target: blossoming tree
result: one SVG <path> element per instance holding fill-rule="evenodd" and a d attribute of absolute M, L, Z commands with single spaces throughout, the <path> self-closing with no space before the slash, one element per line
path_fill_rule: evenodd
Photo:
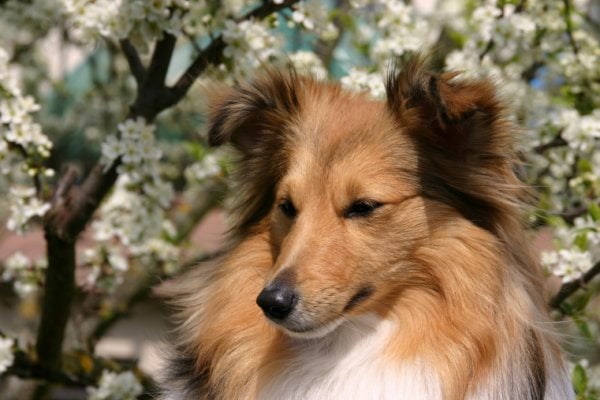
<path fill-rule="evenodd" d="M 126 399 L 144 395 L 152 382 L 136 368 L 94 356 L 95 343 L 159 280 L 176 275 L 205 254 L 196 254 L 186 244 L 193 227 L 217 204 L 226 203 L 227 153 L 209 151 L 204 137 L 195 134 L 202 127 L 200 80 L 233 83 L 268 65 L 293 65 L 298 71 L 326 79 L 339 79 L 343 86 L 380 98 L 385 95 L 382 78 L 391 59 L 405 59 L 416 51 L 431 49 L 433 66 L 494 79 L 511 107 L 511 116 L 523 129 L 519 142 L 524 160 L 522 176 L 538 190 L 537 205 L 531 209 L 531 226 L 554 235 L 555 247 L 540 255 L 554 289 L 549 289 L 549 303 L 566 333 L 575 337 L 568 350 L 573 354 L 573 381 L 580 400 L 597 398 L 600 389 L 598 296 L 599 286 L 593 279 L 600 271 L 600 44 L 600 7 L 597 2 L 582 0 L 434 0 L 409 2 L 397 0 L 224 0 L 0 0 L 0 185 L 7 194 L 0 199 L 0 214 L 8 230 L 18 233 L 41 226 L 45 232 L 46 254 L 38 261 L 18 252 L 0 262 L 4 294 L 41 307 L 30 336 L 0 331 L 0 385 L 6 376 L 39 381 L 38 396 L 53 385 L 87 387 L 91 399 Z M 73 54 L 79 60 L 77 68 L 65 61 Z M 78 245 L 85 230 L 87 246 Z"/>

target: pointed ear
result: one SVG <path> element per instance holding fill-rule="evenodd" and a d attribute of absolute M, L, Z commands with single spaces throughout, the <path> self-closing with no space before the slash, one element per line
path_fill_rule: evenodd
<path fill-rule="evenodd" d="M 285 72 L 268 71 L 261 77 L 250 83 L 246 83 L 234 88 L 218 91 L 210 96 L 208 108 L 208 137 L 210 146 L 217 146 L 229 142 L 243 153 L 250 151 L 281 134 L 282 127 L 286 125 L 292 117 L 300 112 L 299 91 L 300 81 L 293 70 Z"/>
<path fill-rule="evenodd" d="M 404 126 L 424 144 L 431 146 L 452 155 L 459 157 L 470 151 L 491 151 L 498 150 L 497 146 L 504 147 L 507 143 L 494 126 L 503 120 L 504 110 L 498 98 L 493 84 L 486 80 L 471 80 L 461 79 L 458 72 L 437 73 L 430 70 L 424 57 L 416 56 L 401 69 L 394 67 L 388 76 L 386 84 L 387 100 L 389 109 L 400 118 Z"/>

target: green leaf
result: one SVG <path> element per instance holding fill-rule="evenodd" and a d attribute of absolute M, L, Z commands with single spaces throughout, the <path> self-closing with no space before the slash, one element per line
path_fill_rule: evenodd
<path fill-rule="evenodd" d="M 562 227 L 566 226 L 566 223 L 562 217 L 555 215 L 547 215 L 546 218 L 547 224 L 554 227 Z"/>
<path fill-rule="evenodd" d="M 575 238 L 574 243 L 581 251 L 584 251 L 588 250 L 588 233 L 587 231 L 579 233 Z"/>
<path fill-rule="evenodd" d="M 563 302 L 560 306 L 561 311 L 566 315 L 570 315 L 569 316 L 574 314 L 573 308 L 569 303 L 565 302 Z"/>
<path fill-rule="evenodd" d="M 588 210 L 592 218 L 595 222 L 598 221 L 600 221 L 600 206 L 596 203 L 590 203 L 589 207 L 588 205 Z"/>
<path fill-rule="evenodd" d="M 586 307 L 590 300 L 592 296 L 592 292 L 587 290 L 584 294 L 576 297 L 571 302 L 571 304 L 573 312 L 578 313 L 582 312 Z"/>
<path fill-rule="evenodd" d="M 584 337 L 590 340 L 594 340 L 593 334 L 592 333 L 587 322 L 584 318 L 578 317 L 573 317 L 573 319 L 575 323 Z"/>
<path fill-rule="evenodd" d="M 589 160 L 585 159 L 582 158 L 577 161 L 577 165 L 578 169 L 581 173 L 589 172 L 593 172 L 593 168 L 592 164 Z"/>
<path fill-rule="evenodd" d="M 578 395 L 579 394 L 584 394 L 587 388 L 588 384 L 588 378 L 585 369 L 580 365 L 576 365 L 573 371 L 572 378 L 573 384 Z"/>

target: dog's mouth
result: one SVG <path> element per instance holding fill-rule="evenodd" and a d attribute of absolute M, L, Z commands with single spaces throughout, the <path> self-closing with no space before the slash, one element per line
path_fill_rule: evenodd
<path fill-rule="evenodd" d="M 300 301 L 297 308 L 284 320 L 278 320 L 267 317 L 268 320 L 274 324 L 290 337 L 302 339 L 315 339 L 323 337 L 333 332 L 342 324 L 350 318 L 346 315 L 349 311 L 353 310 L 374 294 L 374 287 L 366 285 L 357 290 L 353 296 L 348 300 L 341 313 L 337 312 L 335 317 L 324 322 L 319 321 L 311 315 L 302 310 L 302 302 Z"/>
<path fill-rule="evenodd" d="M 302 339 L 315 339 L 323 337 L 329 334 L 338 328 L 347 318 L 339 317 L 335 319 L 326 323 L 317 325 L 299 328 L 290 328 L 283 326 L 279 325 L 282 330 L 288 335 L 295 338 Z"/>

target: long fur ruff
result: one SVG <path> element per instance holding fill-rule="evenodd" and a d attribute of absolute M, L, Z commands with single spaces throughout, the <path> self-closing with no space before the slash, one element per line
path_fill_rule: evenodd
<path fill-rule="evenodd" d="M 164 399 L 295 399 L 568 400 L 574 398 L 563 358 L 547 313 L 542 292 L 543 278 L 522 219 L 528 192 L 514 174 L 518 162 L 512 147 L 514 131 L 491 82 L 465 80 L 453 73 L 431 72 L 422 59 L 416 58 L 401 69 L 392 69 L 386 82 L 387 100 L 383 102 L 343 91 L 340 86 L 298 76 L 293 72 L 269 72 L 253 81 L 231 89 L 213 89 L 209 105 L 209 137 L 212 145 L 232 144 L 239 156 L 232 216 L 234 224 L 226 252 L 216 259 L 201 265 L 175 283 L 167 294 L 177 307 L 177 336 L 165 374 Z M 285 282 L 299 294 L 293 313 L 283 322 L 268 320 L 256 303 L 257 294 L 272 282 Z"/>

